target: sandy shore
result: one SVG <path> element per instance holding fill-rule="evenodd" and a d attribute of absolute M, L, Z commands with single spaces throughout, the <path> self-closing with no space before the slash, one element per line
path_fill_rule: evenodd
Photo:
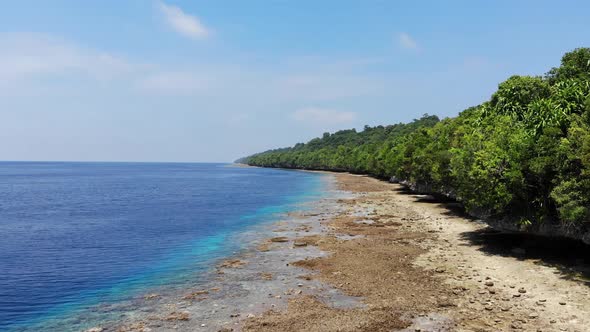
<path fill-rule="evenodd" d="M 449 205 L 434 201 L 430 198 L 406 193 L 401 186 L 361 176 L 335 173 L 332 197 L 315 203 L 313 208 L 295 214 L 273 226 L 272 235 L 266 240 L 254 243 L 255 248 L 220 264 L 210 282 L 195 289 L 182 290 L 178 297 L 158 302 L 158 295 L 146 296 L 146 302 L 157 301 L 142 314 L 127 318 L 115 326 L 99 327 L 94 331 L 195 331 L 554 331 L 590 331 L 590 289 L 587 282 L 577 276 L 588 275 L 584 268 L 587 261 L 576 260 L 570 265 L 553 265 L 549 260 L 512 238 L 503 241 L 502 236 L 488 230 L 485 225 L 460 215 Z"/>

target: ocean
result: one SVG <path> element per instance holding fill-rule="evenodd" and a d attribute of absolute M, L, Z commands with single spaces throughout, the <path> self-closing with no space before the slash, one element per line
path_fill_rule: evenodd
<path fill-rule="evenodd" d="M 218 261 L 246 247 L 248 243 L 233 242 L 234 235 L 262 224 L 276 221 L 282 214 L 298 208 L 304 203 L 319 199 L 324 193 L 323 175 L 307 172 L 241 167 L 226 164 L 184 163 L 83 163 L 61 162 L 0 162 L 0 331 L 76 332 L 105 320 L 115 319 L 120 312 L 101 312 L 95 309 L 103 304 L 127 301 L 157 288 L 178 286 L 197 282 L 201 273 L 209 269 Z"/>

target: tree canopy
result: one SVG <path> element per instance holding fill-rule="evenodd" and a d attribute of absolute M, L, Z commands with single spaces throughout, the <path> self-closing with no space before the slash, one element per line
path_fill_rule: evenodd
<path fill-rule="evenodd" d="M 513 76 L 498 85 L 498 89 L 489 100 L 463 111 L 455 118 L 440 119 L 432 115 L 426 115 L 409 123 L 372 127 L 366 126 L 360 133 L 353 129 L 327 133 L 304 144 L 298 144 L 293 147 L 268 151 L 244 158 L 245 163 L 258 166 L 340 171 L 366 174 L 381 178 L 395 178 L 433 193 L 443 194 L 461 201 L 469 211 L 494 218 L 508 217 L 524 226 L 545 223 L 556 223 L 564 227 L 590 227 L 590 48 L 579 48 L 564 55 L 560 66 L 552 69 L 545 76 Z"/>

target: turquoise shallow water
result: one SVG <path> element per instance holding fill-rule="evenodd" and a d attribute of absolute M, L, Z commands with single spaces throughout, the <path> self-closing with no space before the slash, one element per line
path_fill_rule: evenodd
<path fill-rule="evenodd" d="M 135 297 L 161 287 L 172 288 L 199 282 L 200 277 L 216 260 L 226 257 L 249 244 L 232 241 L 233 235 L 255 225 L 276 220 L 277 216 L 295 208 L 301 203 L 317 199 L 323 195 L 324 185 L 322 174 L 268 169 L 228 167 L 222 164 L 35 163 L 0 163 L 0 235 L 7 240 L 0 242 L 0 268 L 4 274 L 0 282 L 0 331 L 78 331 L 104 320 L 115 319 Z M 104 303 L 110 304 L 109 310 L 99 310 Z"/>

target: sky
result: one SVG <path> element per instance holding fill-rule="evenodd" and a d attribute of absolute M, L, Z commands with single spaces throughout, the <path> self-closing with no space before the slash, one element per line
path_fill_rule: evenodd
<path fill-rule="evenodd" d="M 499 83 L 512 75 L 542 75 L 558 63 L 565 52 L 590 45 L 589 1 L 457 1 L 235 0 L 174 0 L 18 1 L 0 0 L 0 160 L 228 162 L 252 153 L 307 141 L 327 131 L 411 121 L 426 113 L 444 117 L 457 115 L 461 110 L 489 99 Z"/>

